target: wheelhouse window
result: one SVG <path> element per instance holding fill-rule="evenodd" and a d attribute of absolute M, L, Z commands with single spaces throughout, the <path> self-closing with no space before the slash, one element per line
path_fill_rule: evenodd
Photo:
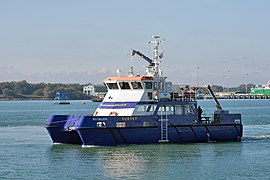
<path fill-rule="evenodd" d="M 147 96 L 148 100 L 152 100 L 153 98 L 153 93 L 151 92 L 147 92 Z"/>
<path fill-rule="evenodd" d="M 117 85 L 117 83 L 106 83 L 109 89 L 119 89 Z"/>
<path fill-rule="evenodd" d="M 179 105 L 176 105 L 175 108 L 175 114 L 178 115 L 183 115 L 183 106 Z"/>
<path fill-rule="evenodd" d="M 165 105 L 167 106 L 160 106 L 158 111 L 158 115 L 173 115 L 174 113 L 174 111 L 173 106 L 169 105 L 170 106 Z"/>
<path fill-rule="evenodd" d="M 131 82 L 132 88 L 135 89 L 142 89 L 142 84 L 139 82 Z"/>
<path fill-rule="evenodd" d="M 146 127 L 150 126 L 150 123 L 148 122 L 143 122 L 143 126 Z"/>
<path fill-rule="evenodd" d="M 145 89 L 152 89 L 152 82 L 144 82 Z"/>
<path fill-rule="evenodd" d="M 155 82 L 153 84 L 153 89 L 155 90 L 160 89 L 160 84 L 161 83 Z"/>
<path fill-rule="evenodd" d="M 153 86 L 154 90 L 159 89 L 161 89 L 161 83 L 159 82 L 154 82 Z"/>
<path fill-rule="evenodd" d="M 148 104 L 150 105 L 138 105 L 137 110 L 137 112 L 149 112 L 153 113 L 155 111 L 156 107 L 156 105 L 152 105 Z"/>
<path fill-rule="evenodd" d="M 186 105 L 185 104 L 184 109 L 185 114 L 195 114 L 195 107 L 192 105 Z"/>
<path fill-rule="evenodd" d="M 129 83 L 127 82 L 120 82 L 119 84 L 121 89 L 131 89 Z"/>
<path fill-rule="evenodd" d="M 126 122 L 116 122 L 116 127 L 125 128 L 126 126 Z"/>

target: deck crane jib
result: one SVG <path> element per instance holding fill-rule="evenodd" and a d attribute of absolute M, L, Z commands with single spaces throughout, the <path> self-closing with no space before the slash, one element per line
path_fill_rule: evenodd
<path fill-rule="evenodd" d="M 153 57 L 152 59 L 148 57 L 141 52 L 136 50 L 132 50 L 131 55 L 132 56 L 136 55 L 136 54 L 143 58 L 145 60 L 149 63 L 149 66 L 146 67 L 147 76 L 153 76 L 158 77 L 162 76 L 162 72 L 159 68 L 159 67 L 161 60 L 159 59 L 163 58 L 163 51 L 160 51 L 158 48 L 161 42 L 165 41 L 164 40 L 160 40 L 160 37 L 155 35 L 156 36 L 152 36 L 153 38 L 153 40 L 148 42 L 150 43 L 148 44 L 153 44 Z"/>

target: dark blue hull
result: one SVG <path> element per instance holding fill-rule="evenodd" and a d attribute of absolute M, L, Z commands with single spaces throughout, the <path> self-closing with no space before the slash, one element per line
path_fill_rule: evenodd
<path fill-rule="evenodd" d="M 77 131 L 73 131 L 67 130 L 65 129 L 65 125 L 67 124 L 69 117 L 70 116 L 64 115 L 55 115 L 51 117 L 45 127 L 47 130 L 54 144 L 55 143 L 59 143 L 78 144 L 82 144 L 82 142 L 80 137 Z"/>
<path fill-rule="evenodd" d="M 78 131 L 72 131 L 68 132 L 66 131 L 62 131 L 57 128 L 47 128 L 48 133 L 49 133 L 51 138 L 54 144 L 55 143 L 59 143 L 76 144 L 82 144 L 81 138 L 79 136 L 77 132 Z"/>
<path fill-rule="evenodd" d="M 81 137 L 82 137 L 83 145 L 112 146 L 118 145 L 137 144 L 144 144 L 157 143 L 161 140 L 161 136 L 160 127 L 144 127 L 142 128 L 108 128 L 104 129 L 96 128 L 93 129 L 89 128 L 83 128 L 77 130 Z M 168 127 L 168 142 L 173 143 L 181 143 L 198 142 L 221 141 L 240 141 L 242 136 L 242 125 L 192 125 L 190 126 L 180 126 Z"/>
<path fill-rule="evenodd" d="M 204 121 L 196 121 L 197 115 L 175 115 L 175 114 L 166 116 L 162 115 L 140 116 L 72 116 L 56 115 L 51 117 L 45 127 L 46 127 L 54 143 L 63 143 L 100 146 L 111 146 L 131 144 L 146 144 L 163 142 L 178 143 L 198 142 L 221 141 L 240 141 L 243 133 L 243 128 L 240 114 L 229 114 L 223 111 L 216 111 L 211 122 L 207 117 Z M 166 123 L 164 124 L 164 119 L 166 119 Z"/>

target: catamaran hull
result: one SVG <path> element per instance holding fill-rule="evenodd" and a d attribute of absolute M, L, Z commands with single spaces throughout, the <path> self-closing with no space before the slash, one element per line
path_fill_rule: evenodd
<path fill-rule="evenodd" d="M 48 127 L 47 130 L 51 138 L 53 143 L 57 143 L 74 144 L 82 144 L 81 138 L 80 137 L 77 131 L 62 131 L 57 128 Z"/>
<path fill-rule="evenodd" d="M 53 115 L 45 126 L 51 138 L 53 143 L 58 143 L 77 144 L 82 144 L 81 138 L 80 137 L 77 131 L 67 131 L 65 128 L 66 124 L 71 121 L 67 119 L 70 119 L 68 115 Z"/>
<path fill-rule="evenodd" d="M 201 125 L 179 126 L 168 126 L 168 141 L 161 141 L 161 129 L 159 126 L 153 127 L 143 127 L 121 128 L 80 128 L 76 130 L 64 131 L 62 127 L 46 127 L 49 133 L 53 142 L 58 143 L 79 144 L 87 146 L 89 145 L 100 146 L 112 146 L 134 144 L 147 144 L 163 142 L 176 143 L 208 142 L 223 141 L 241 141 L 243 129 L 242 124 L 236 125 Z"/>

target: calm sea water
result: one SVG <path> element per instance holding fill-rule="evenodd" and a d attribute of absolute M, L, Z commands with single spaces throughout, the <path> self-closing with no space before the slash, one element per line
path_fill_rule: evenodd
<path fill-rule="evenodd" d="M 86 100 L 84 105 L 81 101 L 71 101 L 71 105 L 53 105 L 53 101 L 0 101 L 0 179 L 117 179 L 218 179 L 270 179 L 270 100 L 224 100 L 220 102 L 224 109 L 228 109 L 232 112 L 241 113 L 244 126 L 244 136 L 242 142 L 214 143 L 174 144 L 134 145 L 115 147 L 101 147 L 83 148 L 77 145 L 53 145 L 49 136 L 43 126 L 51 114 L 91 114 L 98 104 Z M 203 100 L 198 103 L 203 107 L 204 113 L 209 115 L 214 109 L 214 105 L 212 101 L 208 100 Z"/>

